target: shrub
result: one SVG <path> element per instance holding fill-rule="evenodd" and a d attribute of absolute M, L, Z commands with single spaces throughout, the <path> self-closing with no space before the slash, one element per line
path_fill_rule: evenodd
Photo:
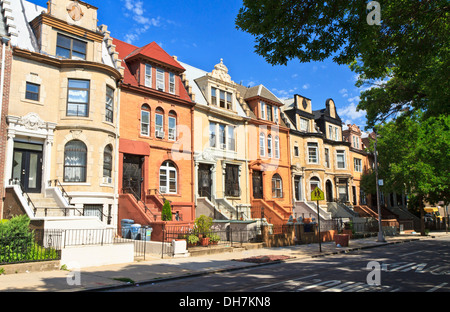
<path fill-rule="evenodd" d="M 167 199 L 163 205 L 161 217 L 162 221 L 172 221 L 172 211 L 170 203 Z"/>

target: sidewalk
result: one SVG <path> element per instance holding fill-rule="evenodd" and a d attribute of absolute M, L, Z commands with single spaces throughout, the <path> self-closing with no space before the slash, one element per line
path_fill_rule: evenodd
<path fill-rule="evenodd" d="M 419 235 L 402 235 L 391 237 L 386 237 L 386 243 L 378 243 L 376 237 L 354 240 L 350 240 L 349 247 L 336 247 L 335 242 L 322 243 L 322 252 L 319 252 L 319 244 L 300 245 L 285 247 L 249 249 L 237 248 L 232 252 L 180 258 L 157 258 L 125 264 L 86 268 L 81 269 L 81 273 L 61 270 L 0 275 L 0 291 L 29 292 L 43 291 L 48 292 L 63 292 L 92 291 L 130 285 L 130 287 L 137 287 L 141 284 L 176 278 L 206 274 L 214 272 L 226 271 L 262 265 L 267 265 L 267 263 L 257 263 L 248 260 L 248 258 L 266 256 L 266 259 L 274 260 L 288 258 L 280 261 L 289 261 L 293 259 L 311 258 L 347 252 L 360 249 L 371 248 L 389 244 L 396 244 L 415 240 L 430 239 L 447 234 L 442 233 L 431 233 L 426 238 Z M 126 281 L 132 281 L 129 285 Z M 247 261 L 236 261 L 244 259 Z"/>

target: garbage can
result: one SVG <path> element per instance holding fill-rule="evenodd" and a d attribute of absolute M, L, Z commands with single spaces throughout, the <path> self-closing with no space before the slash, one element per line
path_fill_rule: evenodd
<path fill-rule="evenodd" d="M 349 245 L 349 235 L 347 234 L 337 234 L 339 235 L 335 235 L 335 242 L 336 246 L 338 245 L 342 247 L 348 247 Z"/>
<path fill-rule="evenodd" d="M 135 240 L 140 239 L 140 233 L 141 225 L 139 224 L 132 224 L 131 227 L 131 239 Z"/>
<path fill-rule="evenodd" d="M 151 241 L 151 234 L 153 229 L 151 227 L 147 226 L 146 226 L 141 229 L 141 239 L 145 241 Z"/>
<path fill-rule="evenodd" d="M 121 229 L 122 237 L 125 238 L 131 238 L 131 225 L 134 224 L 134 220 L 128 219 L 122 219 L 121 222 Z"/>

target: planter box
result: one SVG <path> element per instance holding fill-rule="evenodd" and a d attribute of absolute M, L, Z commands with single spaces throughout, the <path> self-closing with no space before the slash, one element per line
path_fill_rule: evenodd
<path fill-rule="evenodd" d="M 335 236 L 335 242 L 337 246 L 338 244 L 342 247 L 348 247 L 349 245 L 349 235 L 347 234 L 339 234 Z"/>

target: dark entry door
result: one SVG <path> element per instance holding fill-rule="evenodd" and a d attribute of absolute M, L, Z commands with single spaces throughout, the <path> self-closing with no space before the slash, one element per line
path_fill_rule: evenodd
<path fill-rule="evenodd" d="M 326 183 L 326 198 L 327 202 L 331 202 L 333 201 L 333 197 L 332 184 L 330 180 L 327 180 Z"/>
<path fill-rule="evenodd" d="M 252 177 L 253 185 L 253 197 L 256 199 L 262 199 L 263 197 L 263 189 L 262 172 L 260 171 L 253 171 Z"/>
<path fill-rule="evenodd" d="M 211 199 L 211 190 L 212 184 L 211 169 L 210 171 L 211 167 L 210 165 L 203 164 L 199 164 L 198 173 L 198 193 L 200 197 L 207 197 L 210 201 Z"/>
<path fill-rule="evenodd" d="M 143 178 L 142 169 L 142 165 L 144 161 L 144 157 L 140 156 L 132 155 L 125 154 L 123 162 L 123 191 L 126 193 L 130 193 L 134 195 L 138 200 L 141 199 L 141 190 Z"/>
<path fill-rule="evenodd" d="M 20 182 L 27 193 L 41 193 L 42 171 L 42 145 L 29 144 L 25 143 L 16 143 L 14 149 L 13 162 L 12 179 Z"/>

